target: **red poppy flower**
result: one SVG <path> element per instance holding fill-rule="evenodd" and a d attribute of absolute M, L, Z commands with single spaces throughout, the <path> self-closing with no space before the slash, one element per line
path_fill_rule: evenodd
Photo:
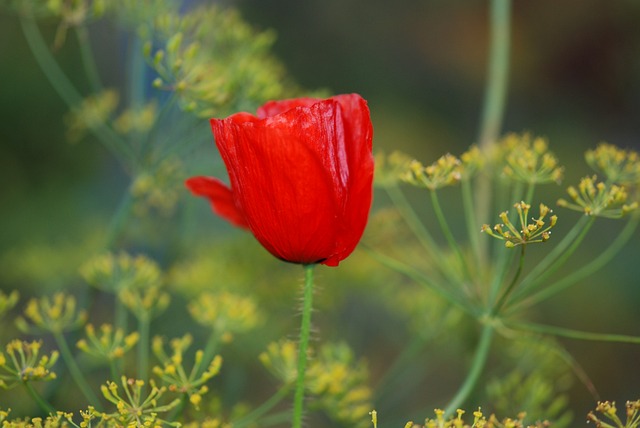
<path fill-rule="evenodd" d="M 269 102 L 257 110 L 257 116 L 246 113 L 237 113 L 225 119 L 210 119 L 216 144 L 229 173 L 230 188 L 217 179 L 209 177 L 193 177 L 186 181 L 187 187 L 196 195 L 208 198 L 215 212 L 233 224 L 250 230 L 261 244 L 275 256 L 285 261 L 304 264 L 320 263 L 334 266 L 351 254 L 361 237 L 367 221 L 372 199 L 373 162 L 372 151 L 372 126 L 366 101 L 357 94 L 335 96 L 325 100 L 306 98 Z"/>

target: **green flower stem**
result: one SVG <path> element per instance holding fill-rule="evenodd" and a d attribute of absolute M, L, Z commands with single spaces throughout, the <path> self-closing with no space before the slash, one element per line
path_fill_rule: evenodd
<path fill-rule="evenodd" d="M 98 93 L 102 91 L 103 87 L 93 54 L 93 50 L 92 50 L 88 31 L 85 25 L 75 26 L 75 33 L 78 40 L 81 58 L 85 72 L 91 88 L 93 92 Z"/>
<path fill-rule="evenodd" d="M 77 364 L 64 336 L 62 332 L 54 332 L 53 336 L 60 352 L 60 354 L 66 365 L 74 381 L 90 404 L 96 408 L 100 408 L 100 402 L 87 382 L 85 377 Z"/>
<path fill-rule="evenodd" d="M 137 370 L 138 378 L 147 382 L 149 374 L 149 359 L 150 337 L 150 316 L 145 316 L 138 319 L 138 330 L 140 335 L 140 339 L 137 346 L 138 353 L 137 354 Z"/>
<path fill-rule="evenodd" d="M 362 247 L 375 259 L 384 265 L 393 270 L 400 273 L 435 292 L 441 297 L 471 316 L 475 318 L 479 315 L 476 306 L 470 306 L 468 300 L 451 292 L 449 288 L 437 284 L 433 280 L 414 268 L 399 261 L 382 254 L 368 247 Z"/>
<path fill-rule="evenodd" d="M 310 334 L 311 318 L 313 291 L 313 273 L 314 265 L 305 265 L 305 280 L 303 298 L 303 307 L 301 327 L 298 352 L 297 379 L 295 388 L 292 421 L 292 428 L 300 428 L 302 424 L 305 384 L 305 380 L 307 357 L 307 352 Z"/>
<path fill-rule="evenodd" d="M 128 186 L 121 198 L 119 205 L 111 219 L 105 241 L 105 248 L 109 250 L 113 249 L 117 241 L 124 230 L 126 223 L 126 221 L 131 214 L 133 205 L 133 196 L 131 186 Z"/>
<path fill-rule="evenodd" d="M 79 106 L 83 100 L 83 98 L 70 81 L 52 56 L 33 18 L 29 17 L 22 17 L 20 20 L 22 29 L 28 44 L 38 64 L 54 88 L 69 107 L 73 108 Z M 106 124 L 99 125 L 90 129 L 105 146 L 109 150 L 119 159 L 134 163 L 135 159 L 135 155 L 130 146 Z"/>
<path fill-rule="evenodd" d="M 580 331 L 553 326 L 533 323 L 510 323 L 508 326 L 515 329 L 531 332 L 546 334 L 573 339 L 582 340 L 608 342 L 616 342 L 632 344 L 640 344 L 640 336 L 635 336 L 615 334 L 599 333 Z"/>
<path fill-rule="evenodd" d="M 541 290 L 525 300 L 521 300 L 521 304 L 530 307 L 553 296 L 596 272 L 612 260 L 615 255 L 620 251 L 633 235 L 640 221 L 640 216 L 635 216 L 629 220 L 622 231 L 610 245 L 591 262 L 583 264 L 582 267 L 574 271 L 565 277 Z M 522 306 L 518 305 L 512 309 L 516 310 Z"/>
<path fill-rule="evenodd" d="M 450 415 L 455 414 L 456 410 L 461 406 L 475 387 L 480 377 L 489 354 L 494 331 L 493 325 L 489 322 L 484 324 L 481 334 L 470 369 L 465 380 L 456 394 L 446 407 L 445 414 Z"/>
<path fill-rule="evenodd" d="M 485 155 L 490 153 L 500 133 L 506 104 L 509 68 L 510 46 L 510 31 L 511 0 L 491 0 L 490 9 L 490 47 L 487 72 L 487 77 L 485 85 L 485 95 L 481 117 L 478 140 L 480 148 Z M 491 190 L 490 176 L 481 175 L 476 185 L 477 204 L 476 211 L 481 224 L 487 222 L 490 212 Z M 482 254 L 487 246 L 486 241 L 482 240 L 483 245 Z"/>
<path fill-rule="evenodd" d="M 388 194 L 395 207 L 398 209 L 401 215 L 411 230 L 428 253 L 429 256 L 438 259 L 442 258 L 440 254 L 437 250 L 438 246 L 428 230 L 425 226 L 409 203 L 401 189 L 396 185 L 392 185 L 385 188 Z M 444 263 L 438 263 L 438 265 L 444 265 Z"/>
<path fill-rule="evenodd" d="M 246 426 L 257 422 L 260 418 L 271 410 L 291 393 L 291 385 L 286 385 L 281 388 L 273 395 L 258 407 L 236 421 L 233 422 L 233 427 L 238 428 L 242 428 Z M 289 418 L 289 414 L 287 411 L 287 415 Z"/>
<path fill-rule="evenodd" d="M 480 230 L 480 225 L 476 216 L 476 206 L 474 202 L 472 186 L 470 180 L 466 179 L 461 182 L 463 208 L 468 235 L 476 263 L 478 268 L 484 264 L 486 260 L 486 254 L 482 252 L 479 238 Z"/>
<path fill-rule="evenodd" d="M 522 281 L 520 289 L 514 295 L 514 303 L 519 301 L 527 297 L 535 287 L 542 283 L 559 268 L 563 265 L 579 246 L 595 221 L 596 217 L 583 216 L 567 234 L 559 244 L 542 259 L 540 263 L 536 265 Z"/>
<path fill-rule="evenodd" d="M 208 339 L 203 352 L 203 355 L 199 369 L 193 379 L 198 379 L 205 371 L 209 366 L 214 357 L 221 339 L 221 332 L 216 329 L 211 332 L 211 333 Z"/>
<path fill-rule="evenodd" d="M 520 277 L 523 270 L 524 263 L 525 257 L 525 252 L 526 246 L 521 244 L 521 250 L 519 259 L 518 268 L 512 280 L 499 299 L 493 308 L 491 312 L 494 316 L 499 314 L 502 308 L 516 285 L 518 280 Z"/>
<path fill-rule="evenodd" d="M 26 381 L 23 384 L 27 391 L 34 401 L 39 406 L 41 410 L 47 414 L 56 414 L 56 409 L 38 393 L 30 382 Z"/>
<path fill-rule="evenodd" d="M 438 221 L 444 235 L 450 247 L 458 257 L 460 265 L 464 272 L 465 278 L 470 278 L 470 275 L 468 266 L 460 248 L 447 222 L 439 202 L 439 199 L 435 190 L 430 190 L 431 202 Z"/>
<path fill-rule="evenodd" d="M 496 270 L 492 277 L 492 282 L 490 287 L 489 302 L 489 306 L 495 306 L 494 303 L 498 297 L 498 294 L 505 280 L 514 257 L 514 251 L 511 251 L 504 246 L 504 241 L 496 239 L 494 243 L 494 250 Z M 523 186 L 521 182 L 516 182 L 510 193 L 510 201 L 508 202 L 502 198 L 500 202 L 499 209 L 504 211 L 506 204 L 522 199 Z M 506 191 L 500 193 L 503 194 L 507 193 Z M 513 212 L 512 217 L 516 215 Z"/>

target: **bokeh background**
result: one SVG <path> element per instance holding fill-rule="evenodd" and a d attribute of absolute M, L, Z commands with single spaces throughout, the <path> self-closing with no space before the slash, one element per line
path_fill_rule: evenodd
<path fill-rule="evenodd" d="M 476 140 L 483 95 L 488 45 L 488 1 L 335 0 L 244 0 L 225 2 L 238 8 L 254 27 L 275 29 L 278 37 L 274 49 L 295 80 L 308 89 L 326 89 L 332 93 L 359 92 L 369 101 L 375 130 L 374 146 L 387 150 L 400 149 L 427 163 L 448 151 L 458 154 Z M 41 281 L 58 287 L 84 258 L 80 248 L 74 256 L 72 249 L 109 218 L 128 179 L 118 163 L 98 144 L 67 142 L 64 118 L 68 110 L 33 60 L 15 17 L 3 10 L 0 21 L 0 287 L 33 289 Z M 513 1 L 511 70 L 504 131 L 528 131 L 547 137 L 567 171 L 565 184 L 549 191 L 551 204 L 564 188 L 589 172 L 581 154 L 601 141 L 640 150 L 640 2 L 629 0 L 607 1 Z M 639 335 L 640 315 L 640 243 L 636 236 L 610 267 L 538 309 L 535 318 L 552 324 L 587 330 Z M 590 378 L 602 398 L 620 401 L 640 398 L 640 347 L 631 345 L 562 341 Z M 97 27 L 93 41 L 105 79 L 117 84 L 125 71 L 121 39 L 103 40 Z M 593 405 L 594 398 L 579 381 L 572 388 L 572 405 L 578 421 Z M 604 220 L 584 248 L 585 260 L 605 242 L 618 224 Z M 76 47 L 72 43 L 55 54 L 71 75 L 78 64 Z M 214 237 L 225 225 L 214 223 L 205 226 Z M 54 260 L 60 270 L 37 269 Z M 362 354 L 376 349 L 375 343 L 360 347 Z M 43 24 L 45 34 L 53 35 L 56 26 Z M 576 221 L 572 213 L 560 217 L 562 222 Z M 431 384 L 429 397 L 441 386 Z"/>

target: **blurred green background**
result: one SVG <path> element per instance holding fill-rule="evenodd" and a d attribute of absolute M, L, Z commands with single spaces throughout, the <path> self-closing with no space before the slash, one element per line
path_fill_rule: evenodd
<path fill-rule="evenodd" d="M 259 28 L 273 28 L 278 35 L 275 51 L 296 81 L 308 89 L 327 88 L 331 93 L 358 92 L 369 101 L 375 130 L 374 146 L 387 150 L 400 149 L 427 163 L 448 151 L 458 155 L 476 139 L 483 94 L 488 44 L 488 1 L 331 0 L 246 0 L 224 3 L 239 7 L 247 21 Z M 640 2 L 629 0 L 612 1 L 546 0 L 533 2 L 517 1 L 513 3 L 511 70 L 504 131 L 528 131 L 548 137 L 552 148 L 566 167 L 566 180 L 561 187 L 551 188 L 547 203 L 553 204 L 564 188 L 589 172 L 582 158 L 583 151 L 604 140 L 625 148 L 640 148 Z M 86 142 L 71 145 L 66 139 L 64 117 L 68 110 L 33 60 L 15 17 L 5 11 L 0 14 L 0 204 L 0 269 L 0 288 L 34 288 L 25 282 L 37 278 L 55 284 L 58 276 L 64 280 L 66 272 L 34 272 L 34 268 L 60 256 L 56 248 L 73 249 L 106 224 L 128 182 L 121 166 L 99 145 Z M 532 316 L 544 322 L 578 329 L 638 335 L 640 322 L 640 244 L 636 236 L 610 267 L 544 305 Z M 562 341 L 590 378 L 602 398 L 622 402 L 640 397 L 640 347 L 631 345 Z M 108 29 L 97 26 L 92 40 L 106 82 L 117 85 L 125 74 L 122 40 L 103 37 Z M 581 254 L 595 253 L 620 225 L 603 219 Z M 578 381 L 572 389 L 572 404 L 578 421 L 593 405 L 594 399 Z M 77 46 L 70 43 L 55 54 L 72 77 L 78 64 Z M 29 276 L 9 272 L 30 247 Z M 80 247 L 74 256 L 67 255 L 59 264 L 70 271 L 85 259 Z M 201 226 L 212 237 L 225 225 L 211 220 Z M 557 234 L 578 215 L 561 212 Z M 208 132 L 202 135 L 204 149 L 214 153 Z M 42 30 L 51 37 L 56 25 L 44 23 Z M 365 355 L 377 347 L 371 343 L 358 350 Z M 206 205 L 198 204 L 204 218 L 209 219 Z M 367 312 L 355 315 L 366 319 L 374 315 Z M 574 267 L 581 263 L 581 258 L 573 258 Z"/>

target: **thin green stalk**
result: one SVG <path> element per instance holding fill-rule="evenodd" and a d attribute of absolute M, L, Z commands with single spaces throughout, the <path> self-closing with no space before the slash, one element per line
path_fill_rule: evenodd
<path fill-rule="evenodd" d="M 461 184 L 463 208 L 464 212 L 467 231 L 469 239 L 476 263 L 477 268 L 481 266 L 486 262 L 486 254 L 482 252 L 480 242 L 480 225 L 476 216 L 476 210 L 477 208 L 473 196 L 473 192 L 470 180 L 463 180 Z"/>
<path fill-rule="evenodd" d="M 83 97 L 76 89 L 67 77 L 51 54 L 33 18 L 29 17 L 22 17 L 20 20 L 22 29 L 28 44 L 38 64 L 53 87 L 69 107 L 76 108 L 82 103 Z M 136 158 L 130 146 L 106 124 L 101 124 L 91 128 L 91 130 L 98 139 L 119 159 L 133 163 Z"/>
<path fill-rule="evenodd" d="M 56 413 L 56 409 L 37 392 L 33 387 L 30 382 L 26 381 L 23 384 L 29 394 L 36 403 L 40 409 L 48 415 Z"/>
<path fill-rule="evenodd" d="M 147 382 L 149 374 L 149 359 L 150 337 L 150 319 L 147 315 L 138 319 L 138 330 L 140 337 L 137 348 L 138 351 L 137 356 L 137 368 L 138 378 Z"/>
<path fill-rule="evenodd" d="M 130 185 L 125 191 L 124 195 L 121 198 L 119 205 L 111 219 L 105 240 L 105 247 L 108 251 L 115 246 L 116 242 L 122 233 L 126 224 L 126 220 L 131 213 L 131 209 L 133 205 L 133 196 Z"/>
<path fill-rule="evenodd" d="M 467 299 L 458 296 L 451 292 L 449 288 L 443 287 L 437 284 L 431 279 L 411 266 L 405 264 L 400 261 L 389 257 L 366 247 L 363 247 L 372 257 L 384 265 L 397 272 L 402 274 L 418 283 L 428 288 L 455 306 L 473 317 L 478 315 L 477 310 L 475 306 L 469 306 Z"/>
<path fill-rule="evenodd" d="M 507 96 L 510 48 L 510 31 L 511 0 L 491 0 L 490 9 L 490 43 L 485 93 L 478 138 L 480 148 L 485 155 L 490 153 L 501 131 Z M 491 180 L 488 175 L 484 174 L 479 176 L 476 186 L 477 204 L 476 211 L 481 224 L 486 223 L 489 217 L 491 196 Z M 486 241 L 480 241 L 482 254 L 486 248 Z"/>
<path fill-rule="evenodd" d="M 220 342 L 220 332 L 216 330 L 213 330 L 210 335 L 205 346 L 201 362 L 202 362 L 194 378 L 197 379 L 200 377 L 209 366 L 214 357 Z"/>
<path fill-rule="evenodd" d="M 233 422 L 233 427 L 238 428 L 242 428 L 253 423 L 257 422 L 260 418 L 271 410 L 285 398 L 290 394 L 291 389 L 291 385 L 286 385 L 281 388 L 273 395 L 263 403 L 249 413 L 237 420 Z"/>
<path fill-rule="evenodd" d="M 540 263 L 536 265 L 522 281 L 520 289 L 514 296 L 514 303 L 527 297 L 536 286 L 542 283 L 559 268 L 563 265 L 579 246 L 595 221 L 596 217 L 583 216 L 574 226 L 558 245 L 543 258 Z"/>
<path fill-rule="evenodd" d="M 581 267 L 565 277 L 541 290 L 525 300 L 520 303 L 530 307 L 555 295 L 585 278 L 590 276 L 610 262 L 614 256 L 618 254 L 627 242 L 630 240 L 640 221 L 640 216 L 636 216 L 628 221 L 625 227 L 612 243 L 597 257 L 589 263 L 585 263 Z M 513 310 L 517 310 L 522 305 L 517 305 Z"/>
<path fill-rule="evenodd" d="M 401 215 L 418 240 L 429 254 L 429 256 L 435 256 L 439 257 L 440 253 L 436 250 L 438 247 L 435 241 L 425 226 L 407 200 L 402 191 L 397 185 L 392 185 L 385 188 L 394 205 L 399 211 Z"/>
<path fill-rule="evenodd" d="M 96 408 L 100 408 L 100 402 L 99 400 L 87 382 L 82 372 L 76 362 L 74 357 L 71 352 L 64 335 L 60 332 L 54 332 L 53 335 L 59 350 L 60 354 L 74 381 L 90 404 Z"/>
<path fill-rule="evenodd" d="M 465 380 L 456 394 L 446 407 L 445 414 L 450 415 L 454 414 L 459 407 L 463 404 L 475 387 L 480 377 L 488 357 L 493 335 L 494 327 L 488 321 L 483 327 L 481 334 L 470 369 Z"/>
<path fill-rule="evenodd" d="M 93 92 L 98 93 L 102 91 L 103 87 L 93 53 L 88 31 L 85 25 L 79 25 L 74 28 L 78 40 L 81 58 L 86 75 Z"/>
<path fill-rule="evenodd" d="M 521 250 L 519 259 L 518 268 L 511 282 L 505 290 L 492 310 L 492 314 L 495 315 L 499 314 L 502 308 L 506 302 L 517 283 L 520 277 L 523 270 L 524 263 L 525 257 L 525 252 L 526 246 L 521 244 Z"/>
<path fill-rule="evenodd" d="M 299 347 L 298 352 L 297 379 L 295 388 L 292 424 L 292 428 L 300 428 L 302 424 L 305 384 L 305 378 L 307 358 L 307 352 L 310 334 L 313 291 L 313 273 L 314 265 L 305 265 L 305 280 L 303 296 L 303 307 Z"/>
<path fill-rule="evenodd" d="M 456 240 L 451 231 L 441 207 L 437 193 L 435 190 L 430 190 L 431 202 L 438 221 L 444 235 L 450 247 L 458 257 L 460 265 L 464 272 L 465 278 L 470 278 L 469 268 L 460 248 Z"/>
<path fill-rule="evenodd" d="M 561 337 L 580 340 L 598 341 L 605 342 L 616 342 L 632 344 L 640 344 L 640 336 L 635 336 L 615 334 L 599 333 L 588 332 L 569 329 L 554 326 L 531 323 L 510 323 L 509 327 L 520 330 L 551 335 Z"/>

